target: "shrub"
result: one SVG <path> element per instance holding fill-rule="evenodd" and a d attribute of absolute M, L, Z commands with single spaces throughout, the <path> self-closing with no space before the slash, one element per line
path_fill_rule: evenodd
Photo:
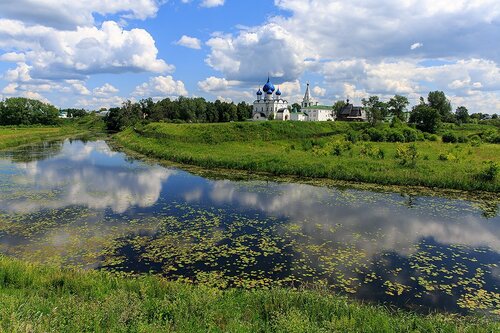
<path fill-rule="evenodd" d="M 359 132 L 353 131 L 348 131 L 346 134 L 346 140 L 351 142 L 353 143 L 357 143 L 355 142 L 359 141 L 360 136 Z"/>
<path fill-rule="evenodd" d="M 373 147 L 373 145 L 366 143 L 361 147 L 360 151 L 360 155 L 370 157 L 372 158 L 383 159 L 385 158 L 385 152 L 381 149 L 377 147 Z"/>
<path fill-rule="evenodd" d="M 458 158 L 454 155 L 451 153 L 447 153 L 449 154 L 440 154 L 438 159 L 441 161 L 458 161 Z"/>
<path fill-rule="evenodd" d="M 378 142 L 382 142 L 386 141 L 386 134 L 384 131 L 377 128 L 370 128 L 367 133 L 369 136 L 371 141 Z"/>
<path fill-rule="evenodd" d="M 348 141 L 342 140 L 338 140 L 331 143 L 331 147 L 330 154 L 334 156 L 340 156 L 344 152 L 352 149 L 352 143 Z"/>
<path fill-rule="evenodd" d="M 406 140 L 405 136 L 402 131 L 401 131 L 398 129 L 392 129 L 387 132 L 386 138 L 388 142 L 405 142 Z"/>
<path fill-rule="evenodd" d="M 401 146 L 403 145 L 398 146 L 395 158 L 399 160 L 399 164 L 403 165 L 404 166 L 414 167 L 418 158 L 419 154 L 417 150 L 417 148 L 415 144 L 411 144 L 413 145 L 405 146 Z"/>
<path fill-rule="evenodd" d="M 482 142 L 481 138 L 477 135 L 475 135 L 470 138 L 470 140 L 471 146 L 476 147 L 480 146 Z"/>
<path fill-rule="evenodd" d="M 459 139 L 458 140 L 458 136 L 455 133 L 451 132 L 447 132 L 442 135 L 442 141 L 445 143 L 457 143 Z"/>
<path fill-rule="evenodd" d="M 494 181 L 497 176 L 499 172 L 500 168 L 500 166 L 496 163 L 492 161 L 487 161 L 489 162 L 483 162 L 486 164 L 486 168 L 479 172 L 476 176 L 477 179 L 484 181 Z"/>
<path fill-rule="evenodd" d="M 406 127 L 407 128 L 403 128 L 403 133 L 406 142 L 413 142 L 418 140 L 418 132 L 412 128 Z"/>

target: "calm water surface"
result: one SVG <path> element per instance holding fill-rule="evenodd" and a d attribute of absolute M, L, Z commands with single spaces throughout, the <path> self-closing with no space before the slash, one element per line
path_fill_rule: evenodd
<path fill-rule="evenodd" d="M 464 313 L 472 311 L 500 315 L 500 220 L 497 203 L 478 203 L 444 198 L 319 187 L 299 184 L 258 181 L 209 180 L 174 168 L 167 168 L 135 160 L 113 150 L 103 141 L 68 141 L 49 143 L 0 153 L 0 253 L 30 261 L 54 263 L 59 265 L 101 269 L 131 273 L 156 273 L 178 280 L 209 284 L 220 287 L 257 287 L 319 285 L 361 299 L 391 303 L 397 306 L 425 311 L 433 309 Z"/>

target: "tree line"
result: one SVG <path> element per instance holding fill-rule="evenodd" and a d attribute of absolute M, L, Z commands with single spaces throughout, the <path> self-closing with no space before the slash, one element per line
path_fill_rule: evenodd
<path fill-rule="evenodd" d="M 243 121 L 252 117 L 252 106 L 244 102 L 237 104 L 224 102 L 219 100 L 213 102 L 207 101 L 203 98 L 193 98 L 179 97 L 178 99 L 172 100 L 168 98 L 155 102 L 151 98 L 143 99 L 137 102 L 126 101 L 120 108 L 110 108 L 106 121 L 108 129 L 118 131 L 135 124 L 140 121 L 162 121 L 175 122 L 202 123 L 207 122 L 211 123 L 237 121 Z"/>
<path fill-rule="evenodd" d="M 374 126 L 378 123 L 384 121 L 389 115 L 395 119 L 413 124 L 419 129 L 425 132 L 435 133 L 441 123 L 454 123 L 461 124 L 485 119 L 485 115 L 478 113 L 470 115 L 468 109 L 464 106 L 459 106 L 453 113 L 451 103 L 443 91 L 433 91 L 428 94 L 427 99 L 421 97 L 419 104 L 415 105 L 408 114 L 409 99 L 406 96 L 396 95 L 386 102 L 380 100 L 379 96 L 371 96 L 361 100 L 369 122 Z M 337 101 L 333 107 L 338 116 L 347 103 L 343 101 Z M 498 119 L 498 115 L 494 114 L 492 119 Z"/>

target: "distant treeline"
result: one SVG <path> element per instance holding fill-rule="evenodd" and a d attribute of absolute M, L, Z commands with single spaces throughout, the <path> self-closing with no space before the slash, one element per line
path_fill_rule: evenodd
<path fill-rule="evenodd" d="M 171 100 L 168 98 L 155 102 L 150 98 L 142 100 L 134 104 L 130 101 L 124 102 L 121 108 L 111 108 L 106 119 L 108 129 L 113 130 L 121 130 L 143 120 L 152 121 L 183 122 L 202 123 L 208 122 L 211 123 L 237 121 L 243 121 L 252 117 L 252 106 L 244 102 L 238 104 L 223 102 L 218 100 L 214 102 L 207 101 L 203 98 L 190 98 L 180 97 L 176 100 Z"/>
<path fill-rule="evenodd" d="M 37 124 L 44 125 L 54 125 L 58 123 L 59 114 L 59 110 L 52 105 L 41 102 L 40 101 L 31 99 L 17 97 L 15 98 L 10 98 L 0 101 L 0 125 L 33 125 Z"/>

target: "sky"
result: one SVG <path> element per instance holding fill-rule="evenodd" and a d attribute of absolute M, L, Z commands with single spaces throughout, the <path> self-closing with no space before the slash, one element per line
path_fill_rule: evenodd
<path fill-rule="evenodd" d="M 500 113 L 500 0 L 353 0 L 349 1 L 329 0 L 120 0 L 0 0 L 0 99 L 22 96 L 49 102 L 61 108 L 73 107 L 91 110 L 118 106 L 127 99 L 134 101 L 149 97 L 159 99 L 183 96 L 239 102 L 253 102 L 257 89 L 265 84 L 268 75 L 290 103 L 300 102 L 305 91 L 306 82 L 310 83 L 313 97 L 321 103 L 331 105 L 338 100 L 350 99 L 356 103 L 371 95 L 379 95 L 384 101 L 397 94 L 407 96 L 413 104 L 430 91 L 443 90 L 451 100 L 454 108 L 464 104 L 471 113 Z"/>

